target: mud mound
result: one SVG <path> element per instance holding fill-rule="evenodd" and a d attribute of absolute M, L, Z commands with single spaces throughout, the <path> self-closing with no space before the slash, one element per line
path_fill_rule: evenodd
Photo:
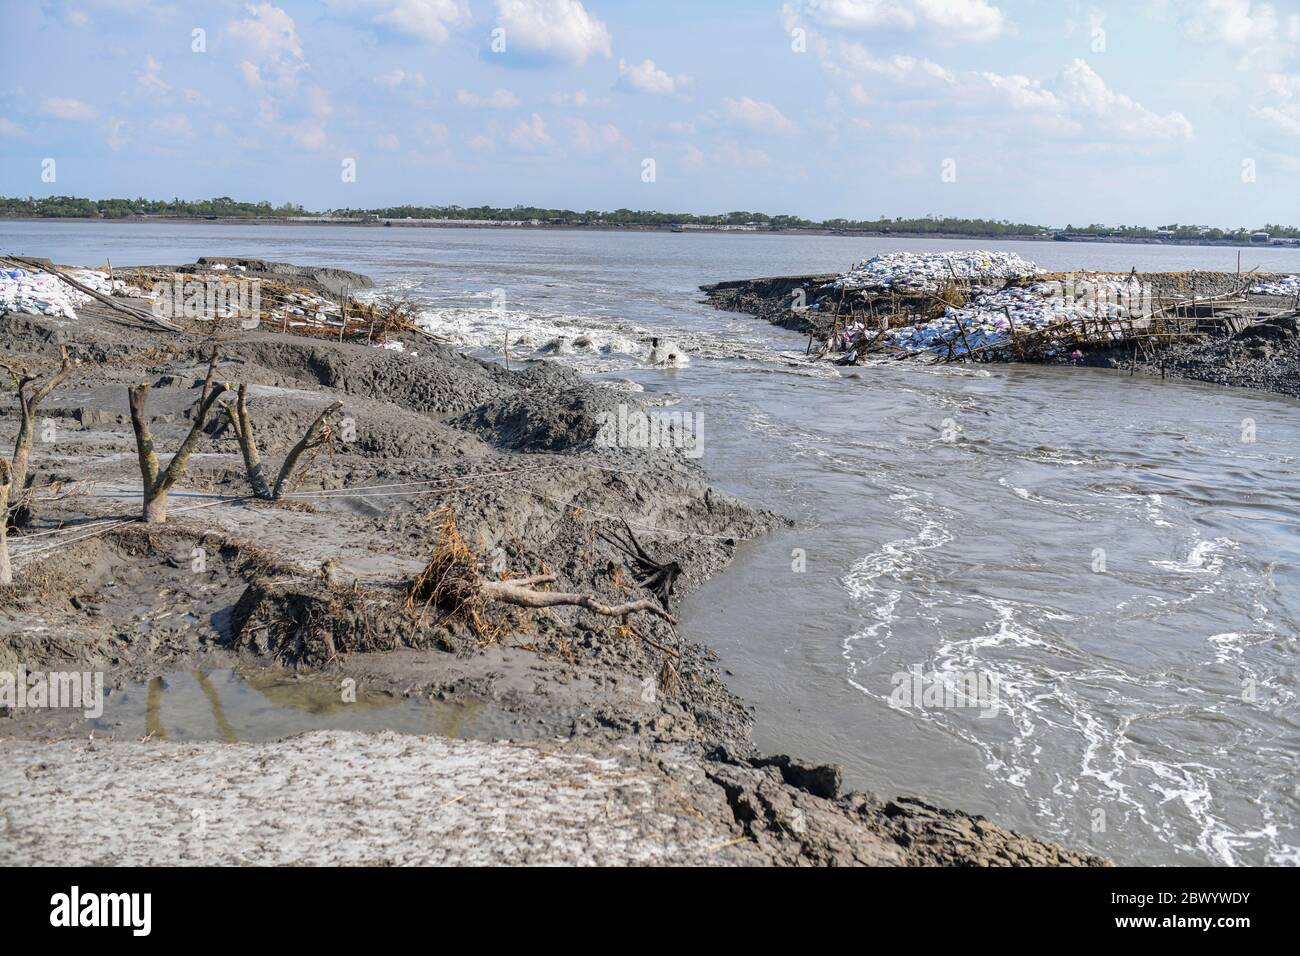
<path fill-rule="evenodd" d="M 224 265 L 232 277 L 271 279 L 319 293 L 324 291 L 339 296 L 346 290 L 354 291 L 375 287 L 371 277 L 358 273 L 334 268 L 297 265 L 254 258 L 236 257 L 200 257 L 193 266 L 177 267 L 178 272 L 212 272 L 214 266 Z"/>
<path fill-rule="evenodd" d="M 420 350 L 420 357 L 332 342 L 286 341 L 277 336 L 264 335 L 230 343 L 223 353 L 252 362 L 300 381 L 309 382 L 347 394 L 358 395 L 421 412 L 448 415 L 461 413 L 501 397 L 508 389 L 501 384 L 501 377 L 479 362 L 434 344 Z"/>
<path fill-rule="evenodd" d="M 600 426 L 600 415 L 616 415 L 619 402 L 627 403 L 627 398 L 584 381 L 571 369 L 544 362 L 516 375 L 510 381 L 520 391 L 515 395 L 485 404 L 454 420 L 456 426 L 473 431 L 499 448 L 519 452 L 566 452 L 593 449 Z"/>

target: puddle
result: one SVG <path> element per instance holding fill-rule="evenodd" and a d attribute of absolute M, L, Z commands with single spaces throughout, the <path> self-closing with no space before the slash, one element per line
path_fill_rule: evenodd
<path fill-rule="evenodd" d="M 396 696 L 385 692 L 356 688 L 354 702 L 345 701 L 339 681 L 264 674 L 246 676 L 231 670 L 196 670 L 169 674 L 106 691 L 103 716 L 91 722 L 98 733 L 120 737 L 146 737 L 174 741 L 262 742 L 318 730 L 379 731 L 478 739 L 496 739 L 518 735 L 519 729 L 509 715 L 480 702 L 449 702 Z"/>

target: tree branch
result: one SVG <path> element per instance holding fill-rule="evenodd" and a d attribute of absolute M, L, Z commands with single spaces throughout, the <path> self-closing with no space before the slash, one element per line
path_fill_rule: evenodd
<path fill-rule="evenodd" d="M 335 401 L 318 416 L 298 443 L 291 449 L 282 466 L 275 484 L 271 497 L 275 499 L 281 498 L 286 483 L 304 452 L 321 444 L 323 439 L 322 434 L 326 429 L 328 419 L 343 407 L 343 402 Z"/>
<path fill-rule="evenodd" d="M 251 488 L 255 496 L 260 499 L 270 499 L 272 495 L 263 468 L 247 403 L 247 384 L 240 384 L 236 402 L 227 404 L 225 408 L 241 450 Z"/>
<path fill-rule="evenodd" d="M 158 480 L 158 489 L 164 493 L 170 490 L 179 478 L 184 475 L 188 460 L 201 436 L 208 414 L 219 396 L 230 388 L 226 383 L 213 383 L 217 364 L 217 354 L 215 348 L 211 356 L 200 399 L 196 407 L 195 419 L 190 431 Z"/>
<path fill-rule="evenodd" d="M 34 438 L 36 413 L 41 403 L 75 370 L 77 363 L 70 359 L 66 347 L 61 347 L 61 366 L 45 382 L 29 392 L 27 387 L 40 380 L 23 369 L 21 374 L 15 373 L 18 378 L 17 387 L 21 420 L 12 458 L 12 484 L 21 492 L 25 485 Z"/>
<path fill-rule="evenodd" d="M 8 512 L 12 476 L 11 467 L 8 461 L 0 457 L 0 586 L 6 586 L 12 583 L 12 570 L 9 557 L 7 540 Z"/>
<path fill-rule="evenodd" d="M 675 625 L 676 621 L 654 601 L 648 599 L 612 606 L 601 603 L 594 596 L 576 593 L 535 591 L 529 585 L 555 582 L 555 575 L 540 575 L 534 577 L 502 582 L 482 582 L 479 588 L 484 596 L 509 604 L 536 609 L 559 606 L 578 606 L 605 617 L 625 618 L 634 613 L 643 612 L 652 614 Z"/>

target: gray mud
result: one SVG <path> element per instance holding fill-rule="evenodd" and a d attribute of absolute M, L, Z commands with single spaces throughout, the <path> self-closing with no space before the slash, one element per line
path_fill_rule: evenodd
<path fill-rule="evenodd" d="M 680 565 L 675 600 L 726 568 L 739 544 L 785 522 L 709 487 L 696 465 L 675 453 L 596 448 L 597 416 L 630 399 L 547 362 L 512 372 L 421 339 L 406 353 L 260 330 L 223 329 L 220 338 L 130 329 L 89 308 L 76 321 L 0 315 L 0 357 L 48 370 L 65 344 L 84 364 L 40 409 L 44 438 L 33 451 L 31 511 L 9 535 L 17 582 L 0 593 L 0 669 L 99 670 L 117 691 L 178 671 L 229 669 L 265 683 L 298 676 L 403 699 L 490 710 L 495 735 L 529 745 L 325 732 L 279 744 L 172 744 L 164 731 L 119 736 L 73 711 L 22 710 L 0 716 L 5 761 L 0 793 L 12 840 L 0 856 L 49 863 L 93 848 L 115 862 L 638 862 L 950 864 L 1101 863 L 957 812 L 839 792 L 839 771 L 756 754 L 750 742 L 751 712 L 723 684 L 713 653 L 659 618 L 640 613 L 625 624 L 576 608 L 494 608 L 488 629 L 439 606 L 407 605 L 408 587 L 433 554 L 449 512 L 476 561 L 489 577 L 555 574 L 555 590 L 589 593 L 608 605 L 645 597 L 624 554 L 597 534 L 630 525 L 647 552 Z M 345 404 L 333 449 L 308 459 L 290 498 L 275 503 L 251 499 L 237 444 L 223 415 L 213 415 L 163 527 L 139 524 L 140 478 L 126 402 L 127 385 L 149 381 L 151 427 L 164 464 L 187 430 L 211 348 L 222 358 L 217 379 L 247 385 L 258 442 L 271 475 L 314 417 L 333 400 Z M 220 791 L 221 823 L 199 847 L 185 841 L 191 803 L 213 800 Z M 160 805 L 180 822 L 153 842 L 124 844 Z M 265 827 L 349 832 L 331 847 L 309 839 L 263 840 Z M 511 826 L 484 830 L 481 815 L 514 794 L 523 802 Z M 17 427 L 14 393 L 0 396 L 0 442 L 12 443 Z M 402 806 L 403 825 L 394 824 L 394 792 L 409 791 L 428 814 Z M 327 778 L 347 767 L 366 771 L 336 785 Z M 262 262 L 258 270 L 283 277 L 289 267 Z"/>

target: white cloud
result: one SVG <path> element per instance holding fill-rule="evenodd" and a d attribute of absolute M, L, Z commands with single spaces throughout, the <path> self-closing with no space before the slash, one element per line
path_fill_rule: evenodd
<path fill-rule="evenodd" d="M 839 62 L 831 61 L 829 65 L 832 73 L 840 75 L 871 74 L 897 84 L 908 84 L 911 88 L 945 86 L 955 82 L 955 75 L 938 64 L 928 60 L 905 55 L 877 57 L 860 44 L 854 43 L 841 46 L 841 58 Z"/>
<path fill-rule="evenodd" d="M 267 3 L 245 5 L 250 17 L 228 23 L 224 31 L 243 47 L 246 57 L 239 66 L 245 81 L 251 86 L 272 85 L 279 94 L 291 93 L 296 86 L 298 73 L 306 66 L 303 48 L 293 19 L 286 11 Z"/>
<path fill-rule="evenodd" d="M 379 148 L 388 151 L 397 151 L 401 149 L 400 139 L 395 135 L 390 133 L 378 136 L 374 144 Z"/>
<path fill-rule="evenodd" d="M 169 91 L 171 86 L 161 78 L 161 64 L 151 55 L 146 55 L 144 69 L 137 77 L 139 84 L 146 89 L 158 93 L 163 93 Z"/>
<path fill-rule="evenodd" d="M 17 124 L 5 117 L 0 116 L 0 136 L 17 137 L 24 135 L 24 130 Z"/>
<path fill-rule="evenodd" d="M 795 127 L 794 123 L 784 116 L 776 106 L 770 103 L 758 101 L 746 96 L 738 99 L 727 97 L 723 102 L 728 117 L 735 124 L 760 132 L 783 134 L 793 133 Z"/>
<path fill-rule="evenodd" d="M 724 142 L 718 148 L 715 155 L 715 159 L 722 164 L 733 169 L 756 169 L 768 166 L 770 162 L 770 157 L 764 150 L 742 146 L 733 142 Z"/>
<path fill-rule="evenodd" d="M 123 119 L 115 117 L 109 119 L 107 124 L 108 130 L 106 142 L 114 152 L 119 151 L 132 140 L 129 131 L 129 124 Z"/>
<path fill-rule="evenodd" d="M 1021 75 L 974 71 L 955 73 L 931 61 L 907 56 L 876 57 L 858 44 L 844 44 L 839 59 L 827 63 L 828 72 L 851 83 L 850 98 L 857 101 L 883 86 L 888 89 L 888 100 L 908 100 L 911 108 L 937 110 L 952 108 L 955 117 L 981 115 L 988 130 L 1029 122 L 1042 132 L 1077 134 L 1090 124 L 1094 138 L 1106 139 L 1183 141 L 1192 138 L 1193 126 L 1182 112 L 1158 114 L 1125 95 L 1111 90 L 1100 76 L 1081 58 L 1068 63 L 1058 82 L 1047 83 Z"/>
<path fill-rule="evenodd" d="M 394 70 L 378 75 L 374 79 L 375 83 L 389 89 L 396 89 L 405 85 L 421 88 L 425 87 L 425 79 L 420 72 L 409 72 L 399 69 Z"/>
<path fill-rule="evenodd" d="M 284 58 L 303 60 L 304 54 L 292 17 L 282 9 L 267 2 L 259 4 L 247 4 L 246 9 L 251 17 L 242 20 L 232 21 L 226 26 L 227 34 L 241 41 L 258 58 L 268 61 Z"/>
<path fill-rule="evenodd" d="M 581 119 L 572 119 L 568 121 L 574 147 L 582 151 L 592 152 L 603 151 L 626 145 L 620 130 L 614 124 L 591 124 Z"/>
<path fill-rule="evenodd" d="M 1179 7 L 1184 30 L 1188 36 L 1203 41 L 1217 43 L 1242 52 L 1241 68 L 1274 67 L 1294 55 L 1300 42 L 1300 13 L 1280 14 L 1272 3 L 1252 0 L 1183 0 Z"/>
<path fill-rule="evenodd" d="M 46 98 L 42 103 L 42 109 L 45 114 L 58 119 L 84 121 L 94 119 L 97 115 L 96 109 L 75 98 L 61 97 Z"/>
<path fill-rule="evenodd" d="M 1252 107 L 1251 114 L 1280 132 L 1293 136 L 1300 136 L 1300 75 L 1273 74 L 1268 79 L 1266 86 L 1266 95 L 1269 101 L 1264 104 Z"/>
<path fill-rule="evenodd" d="M 648 58 L 639 64 L 629 64 L 620 58 L 619 64 L 620 84 L 623 88 L 655 95 L 671 95 L 680 92 L 692 82 L 690 77 L 683 75 L 674 76 L 657 67 L 652 59 Z"/>
<path fill-rule="evenodd" d="M 1061 102 L 1055 93 L 1043 87 L 1041 83 L 1019 74 L 1007 75 L 984 72 L 979 75 L 989 86 L 994 95 L 1012 109 L 1024 110 L 1058 111 L 1061 107 Z"/>
<path fill-rule="evenodd" d="M 787 6 L 787 15 L 805 16 L 826 27 L 850 31 L 865 31 L 895 30 L 924 32 L 945 43 L 982 42 L 994 39 L 1003 33 L 1006 27 L 1005 17 L 1000 9 L 986 0 L 795 0 Z"/>
<path fill-rule="evenodd" d="M 591 99 L 586 90 L 577 90 L 572 93 L 566 92 L 555 92 L 547 95 L 547 102 L 554 106 L 566 107 L 571 106 L 579 108 L 585 107 Z"/>
<path fill-rule="evenodd" d="M 395 30 L 418 39 L 437 44 L 445 42 L 449 36 L 448 26 L 470 21 L 469 4 L 455 0 L 372 0 L 371 5 L 387 8 L 373 18 L 373 22 L 390 27 Z"/>
<path fill-rule="evenodd" d="M 170 140 L 188 140 L 193 138 L 195 134 L 189 117 L 183 114 L 173 114 L 159 117 L 151 122 L 150 128 L 154 136 Z"/>
<path fill-rule="evenodd" d="M 497 23 L 505 32 L 507 54 L 519 51 L 542 59 L 562 61 L 582 65 L 592 56 L 601 55 L 608 59 L 612 56 L 612 37 L 606 25 L 587 12 L 580 0 L 497 0 L 498 18 Z"/>
<path fill-rule="evenodd" d="M 333 114 L 333 108 L 330 99 L 324 90 L 318 86 L 313 86 L 307 90 L 307 103 L 309 112 L 314 116 L 323 118 Z"/>
<path fill-rule="evenodd" d="M 449 134 L 449 129 L 445 124 L 434 122 L 429 122 L 417 126 L 417 133 L 426 144 L 432 144 L 441 145 L 447 141 Z"/>
<path fill-rule="evenodd" d="M 538 114 L 534 113 L 531 117 L 518 123 L 510 134 L 509 141 L 515 148 L 527 151 L 533 151 L 550 144 L 552 141 L 544 121 Z"/>
<path fill-rule="evenodd" d="M 502 88 L 498 88 L 488 96 L 482 96 L 463 89 L 457 91 L 457 100 L 461 105 L 478 109 L 510 109 L 519 105 L 519 100 L 512 91 Z"/>
<path fill-rule="evenodd" d="M 1110 90 L 1097 73 L 1083 60 L 1077 58 L 1064 70 L 1062 97 L 1074 110 L 1093 116 L 1102 122 L 1104 129 L 1113 131 L 1131 139 L 1176 140 L 1190 140 L 1194 134 L 1192 124 L 1181 112 L 1158 115 L 1127 96 Z"/>
<path fill-rule="evenodd" d="M 292 139 L 305 149 L 314 150 L 320 149 L 327 143 L 328 137 L 324 129 L 318 124 L 307 122 L 294 126 L 290 131 Z"/>

